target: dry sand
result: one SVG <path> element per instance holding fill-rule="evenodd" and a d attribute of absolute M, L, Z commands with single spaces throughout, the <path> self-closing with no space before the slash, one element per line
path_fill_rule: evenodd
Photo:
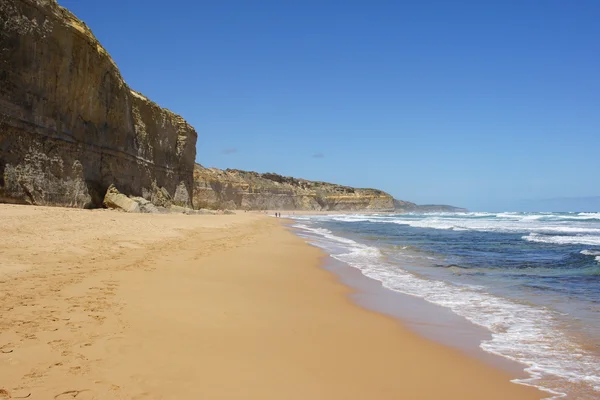
<path fill-rule="evenodd" d="M 539 391 L 509 382 L 510 376 L 458 351 L 420 338 L 393 319 L 356 307 L 347 297 L 349 290 L 318 265 L 323 254 L 286 230 L 279 220 L 252 213 L 216 216 L 156 215 L 123 214 L 115 212 L 0 205 L 0 398 L 29 396 L 33 399 L 344 399 L 540 399 Z"/>

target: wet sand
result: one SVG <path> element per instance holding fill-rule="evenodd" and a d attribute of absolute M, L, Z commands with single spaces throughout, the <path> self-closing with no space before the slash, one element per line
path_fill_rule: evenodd
<path fill-rule="evenodd" d="M 491 339 L 491 333 L 486 329 L 470 322 L 447 308 L 428 302 L 423 299 L 388 289 L 382 286 L 381 282 L 365 276 L 357 269 L 328 256 L 324 264 L 324 268 L 334 273 L 342 283 L 355 291 L 349 295 L 354 302 L 361 306 L 379 313 L 390 316 L 402 322 L 404 326 L 421 336 L 443 345 L 453 347 L 490 365 L 504 370 L 518 379 L 531 377 L 525 371 L 526 365 L 484 351 L 480 346 L 483 341 Z"/>
<path fill-rule="evenodd" d="M 337 281 L 336 276 L 320 267 L 325 255 L 288 231 L 279 220 L 254 213 L 212 216 L 148 215 L 38 207 L 0 205 L 0 390 L 0 399 L 31 395 L 30 399 L 345 399 L 538 399 L 544 396 L 535 389 L 510 383 L 511 374 L 454 349 L 418 336 L 392 318 L 356 306 L 348 296 L 351 290 Z"/>

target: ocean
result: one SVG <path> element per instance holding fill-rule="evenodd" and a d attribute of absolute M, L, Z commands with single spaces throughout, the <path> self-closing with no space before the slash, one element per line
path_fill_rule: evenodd
<path fill-rule="evenodd" d="M 386 288 L 444 307 L 470 322 L 489 331 L 490 336 L 478 345 L 485 351 L 523 364 L 527 378 L 517 379 L 518 383 L 536 386 L 548 392 L 548 398 L 600 399 L 600 213 L 473 213 L 292 216 L 297 233 L 324 250 L 333 258 L 361 271 L 363 275 L 378 281 Z"/>

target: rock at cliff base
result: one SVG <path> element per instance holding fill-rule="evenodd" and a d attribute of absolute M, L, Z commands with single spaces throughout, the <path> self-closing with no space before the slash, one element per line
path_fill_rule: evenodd
<path fill-rule="evenodd" d="M 117 188 L 112 184 L 108 189 L 106 194 L 104 198 L 103 204 L 108 208 L 115 209 L 121 211 L 133 213 L 137 213 L 141 212 L 139 203 L 132 199 L 119 192 Z"/>
<path fill-rule="evenodd" d="M 152 195 L 151 201 L 154 204 L 161 207 L 169 208 L 173 205 L 172 198 L 169 193 L 164 187 L 159 187 L 161 188 L 156 187 Z"/>
<path fill-rule="evenodd" d="M 189 212 L 191 210 L 187 208 L 175 205 L 171 205 L 168 209 L 170 213 L 180 213 L 184 214 Z"/>
<path fill-rule="evenodd" d="M 139 208 L 141 213 L 151 213 L 155 214 L 157 213 L 161 213 L 161 210 L 151 202 L 149 200 L 145 199 L 142 197 L 131 197 L 130 199 L 138 203 Z"/>

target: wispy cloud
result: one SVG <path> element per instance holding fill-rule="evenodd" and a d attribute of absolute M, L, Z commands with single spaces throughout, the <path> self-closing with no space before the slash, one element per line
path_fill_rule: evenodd
<path fill-rule="evenodd" d="M 320 152 L 318 152 L 314 153 L 311 157 L 313 158 L 320 159 L 325 157 L 325 155 L 324 154 Z"/>
<path fill-rule="evenodd" d="M 236 148 L 230 147 L 232 148 L 226 148 L 221 150 L 221 153 L 225 155 L 228 155 L 233 154 L 238 152 L 237 148 Z"/>

